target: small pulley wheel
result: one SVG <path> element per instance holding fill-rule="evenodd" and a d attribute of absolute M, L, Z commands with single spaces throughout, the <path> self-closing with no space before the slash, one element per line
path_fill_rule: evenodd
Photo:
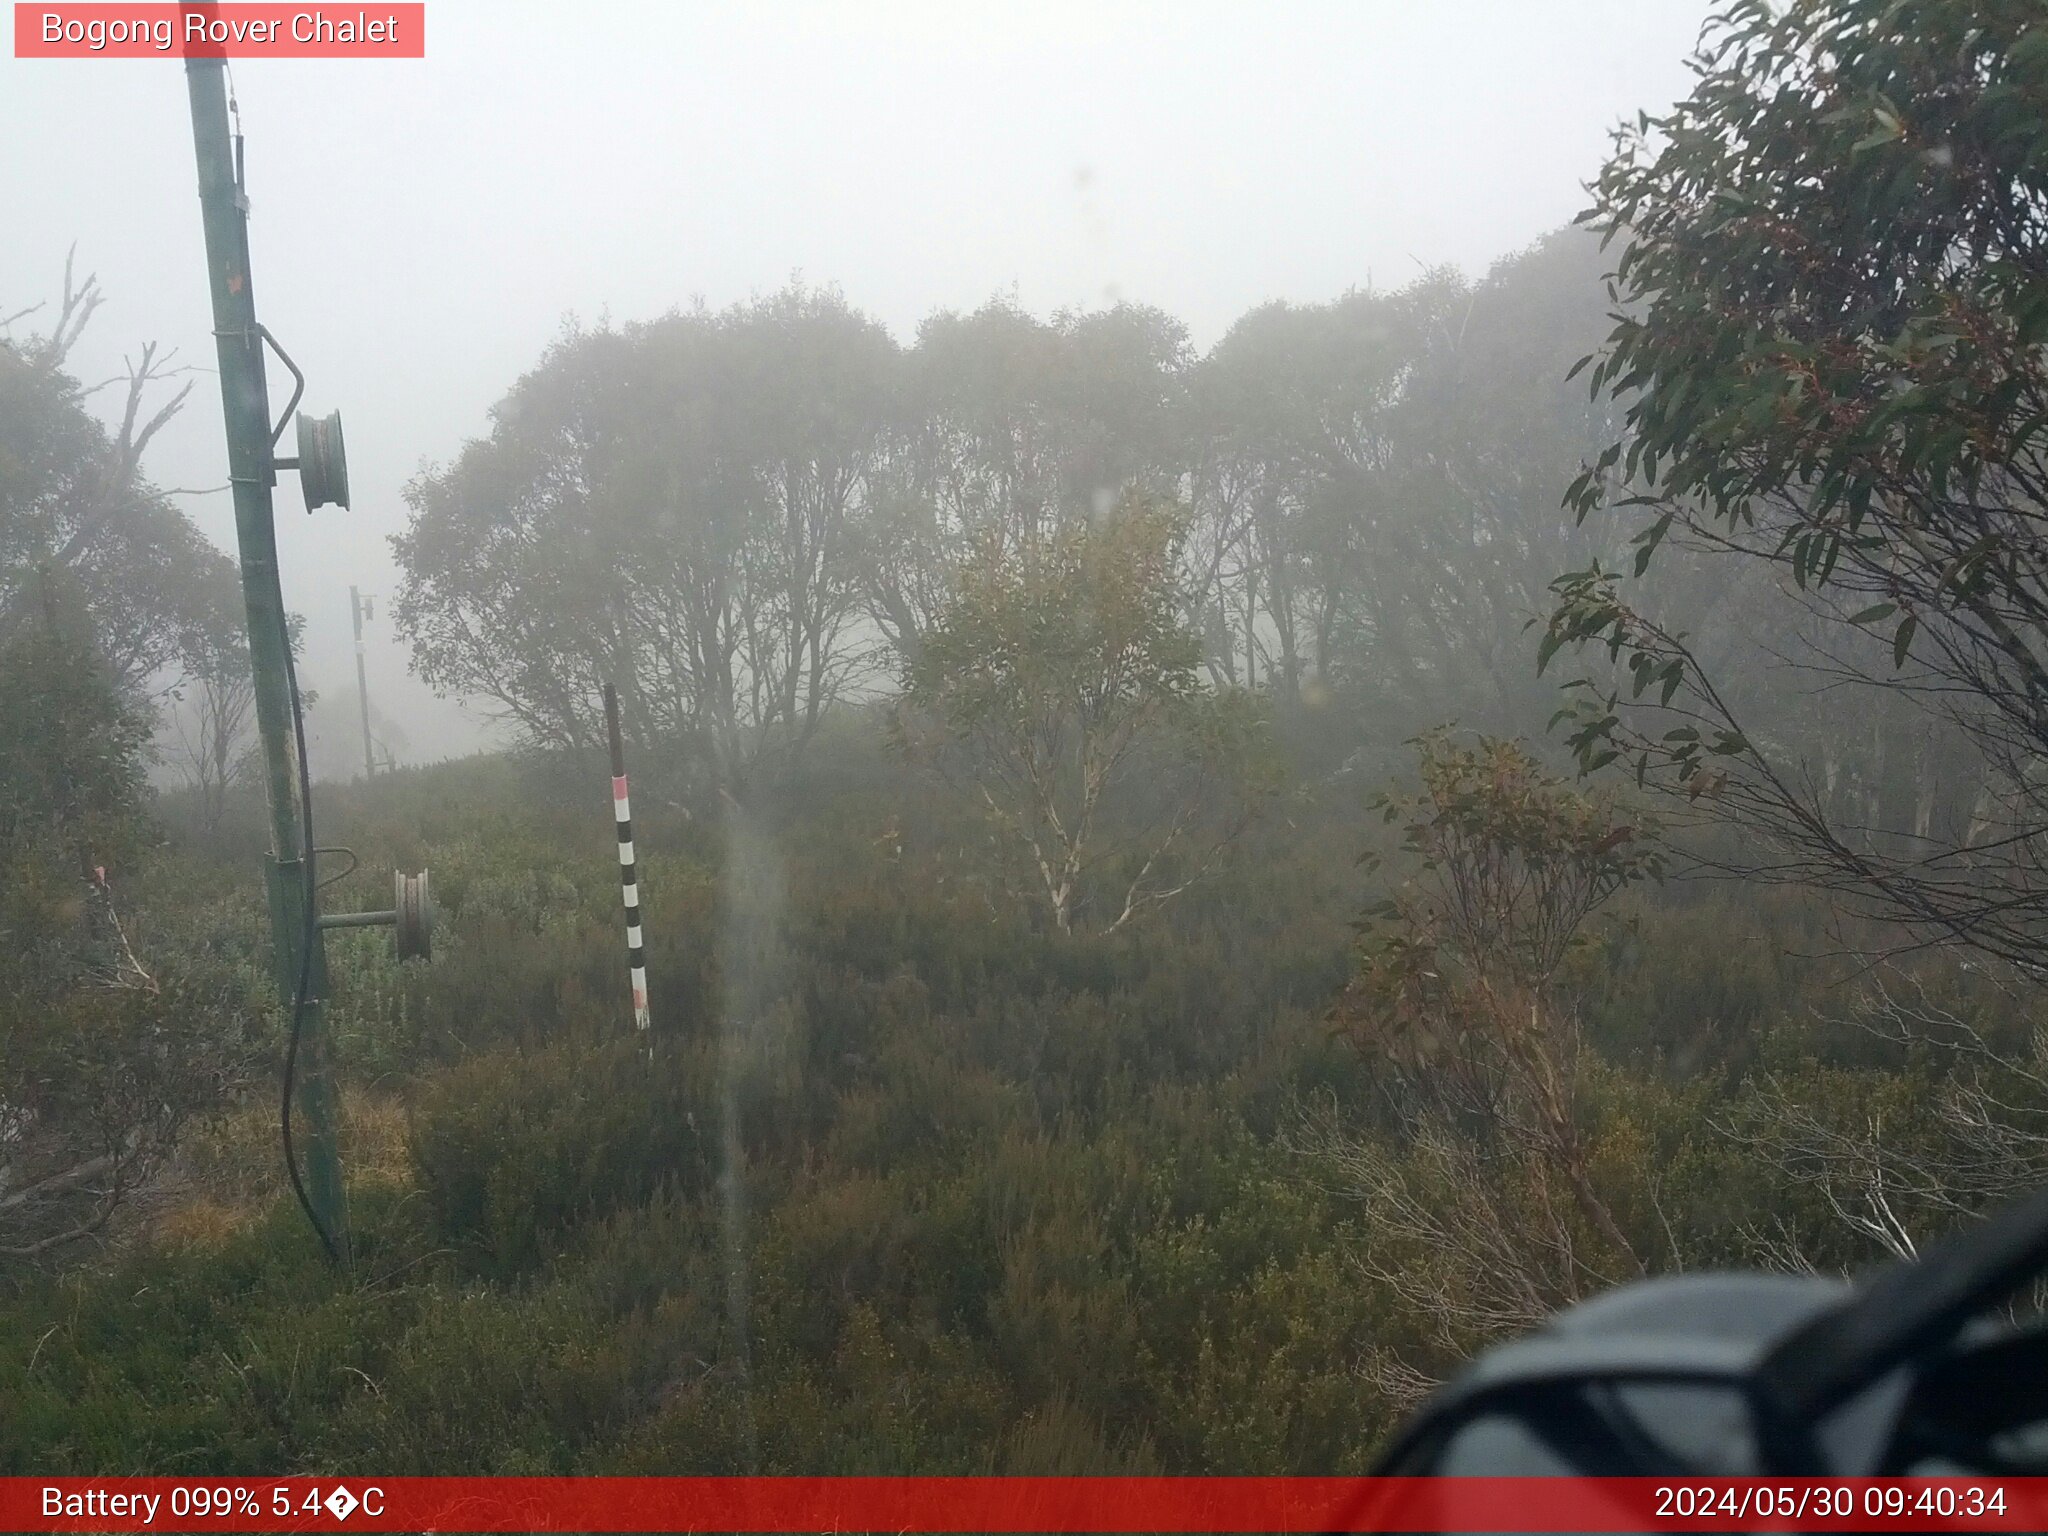
<path fill-rule="evenodd" d="M 431 941 L 435 918 L 427 872 L 423 870 L 409 877 L 401 872 L 394 872 L 396 956 L 401 959 L 431 959 Z"/>

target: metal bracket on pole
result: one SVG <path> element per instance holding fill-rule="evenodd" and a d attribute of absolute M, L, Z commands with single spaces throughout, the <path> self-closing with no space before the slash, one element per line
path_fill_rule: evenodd
<path fill-rule="evenodd" d="M 256 327 L 257 334 L 275 353 L 295 380 L 294 391 L 272 431 L 270 441 L 273 448 L 281 438 L 287 424 L 303 396 L 305 385 L 304 375 L 268 329 L 260 324 Z M 296 467 L 296 461 L 275 460 L 277 467 Z"/>
<path fill-rule="evenodd" d="M 304 393 L 305 379 L 300 369 L 266 326 L 256 325 L 255 334 L 274 352 L 295 380 L 294 392 L 270 433 L 271 469 L 298 469 L 307 512 L 329 503 L 349 508 L 349 488 L 342 431 L 339 411 L 324 418 L 313 418 L 299 412 L 296 417 L 298 456 L 281 458 L 273 452 Z"/>

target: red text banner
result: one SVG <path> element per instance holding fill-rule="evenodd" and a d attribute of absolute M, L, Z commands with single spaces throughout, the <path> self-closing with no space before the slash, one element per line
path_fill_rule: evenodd
<path fill-rule="evenodd" d="M 17 58 L 424 58 L 425 3 L 392 3 L 350 6 L 275 4 L 264 3 L 71 3 L 14 3 L 14 51 Z"/>
<path fill-rule="evenodd" d="M 1584 1531 L 1605 1532 L 2048 1530 L 2048 1479 L 1045 1478 L 779 1477 L 701 1478 L 350 1478 L 0 1478 L 0 1529 L 15 1532 L 392 1532 L 987 1532 L 991 1533 Z"/>

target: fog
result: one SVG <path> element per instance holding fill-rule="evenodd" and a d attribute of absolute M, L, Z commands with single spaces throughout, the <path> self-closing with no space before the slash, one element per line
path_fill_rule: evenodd
<path fill-rule="evenodd" d="M 398 585 L 386 538 L 403 525 L 402 487 L 421 466 L 447 462 L 568 317 L 644 319 L 699 298 L 716 308 L 804 279 L 837 287 L 906 342 L 925 315 L 1007 294 L 1035 314 L 1135 300 L 1170 311 L 1205 349 L 1245 310 L 1270 299 L 1322 301 L 1359 286 L 1397 287 L 1440 262 L 1475 272 L 1574 216 L 1615 120 L 1679 97 L 1703 7 L 1692 0 L 1605 0 L 1601 3 L 1066 4 L 606 4 L 575 7 L 434 0 L 424 61 L 246 61 L 233 77 L 248 147 L 253 257 L 261 313 L 308 374 L 307 409 L 344 413 L 355 507 L 305 516 L 289 479 L 277 497 L 286 601 L 307 619 L 306 682 L 331 702 L 311 723 L 346 740 L 316 761 L 354 761 L 348 585 L 388 598 Z M 122 355 L 153 339 L 203 369 L 212 355 L 183 68 L 174 60 L 56 61 L 0 60 L 0 163 L 5 165 L 8 237 L 0 245 L 0 314 L 57 296 L 67 245 L 108 296 L 72 360 L 88 381 L 118 372 Z M 415 680 L 381 610 L 367 634 L 371 699 L 419 760 L 470 751 L 489 738 L 482 719 Z M 218 395 L 205 377 L 143 465 L 158 485 L 202 490 L 224 481 Z M 225 493 L 180 498 L 202 529 L 231 551 L 233 522 Z"/>
<path fill-rule="evenodd" d="M 1001 1529 L 1018 1524 L 1481 1529 L 1516 1523 L 1490 1473 L 1554 1471 L 1524 1524 L 1592 1528 L 1634 1496 L 1642 1530 L 1772 1491 L 1782 1523 L 1900 1512 L 1907 1482 L 2011 1524 L 2047 1465 L 2039 1391 L 2048 1317 L 2048 8 L 1988 0 L 1066 0 L 409 5 L 423 60 L 8 61 L 0 72 L 0 1475 L 0 1490 L 110 1518 L 87 1473 L 174 1473 L 169 1510 L 283 1530 L 319 1509 L 401 1527 Z M 249 368 L 256 320 L 306 381 L 305 414 L 344 417 L 354 509 L 333 508 L 330 434 L 273 453 L 283 599 L 306 626 L 300 686 L 260 516 L 239 572 L 213 327 L 220 324 L 240 492 L 266 461 Z M 349 626 L 354 589 L 372 601 L 362 696 Z M 1427 1473 L 1481 1503 L 1400 1502 Z M 254 4 L 190 21 L 265 27 Z"/>

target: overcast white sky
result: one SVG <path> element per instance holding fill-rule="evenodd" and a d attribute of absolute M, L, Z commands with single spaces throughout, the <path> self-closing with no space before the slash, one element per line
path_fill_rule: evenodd
<path fill-rule="evenodd" d="M 570 314 L 638 319 L 700 296 L 716 307 L 802 277 L 834 285 L 908 341 L 923 315 L 1011 291 L 1033 311 L 1140 300 L 1180 315 L 1206 348 L 1246 309 L 1270 299 L 1321 301 L 1356 286 L 1398 287 L 1426 265 L 1450 261 L 1475 272 L 1575 214 L 1616 119 L 1681 96 L 1705 0 L 840 0 L 581 0 L 428 0 L 424 61 L 242 61 L 235 74 L 246 135 L 258 312 L 310 375 L 306 407 L 345 415 L 355 510 L 304 515 L 293 476 L 277 498 L 286 599 L 310 624 L 306 681 L 335 701 L 317 724 L 352 733 L 347 586 L 389 596 L 398 582 L 385 538 L 403 521 L 402 485 L 423 463 L 446 462 Z M 175 60 L 52 61 L 0 58 L 0 314 L 57 293 L 68 244 L 109 296 L 77 356 L 81 374 L 117 372 L 122 352 L 151 339 L 210 366 L 210 323 L 182 67 Z M 428 755 L 468 749 L 475 729 L 411 678 L 381 611 L 370 637 L 371 695 Z M 201 486 L 225 480 L 218 392 L 206 376 L 146 466 L 159 484 Z M 232 550 L 232 514 L 224 494 L 185 502 L 207 533 Z"/>

